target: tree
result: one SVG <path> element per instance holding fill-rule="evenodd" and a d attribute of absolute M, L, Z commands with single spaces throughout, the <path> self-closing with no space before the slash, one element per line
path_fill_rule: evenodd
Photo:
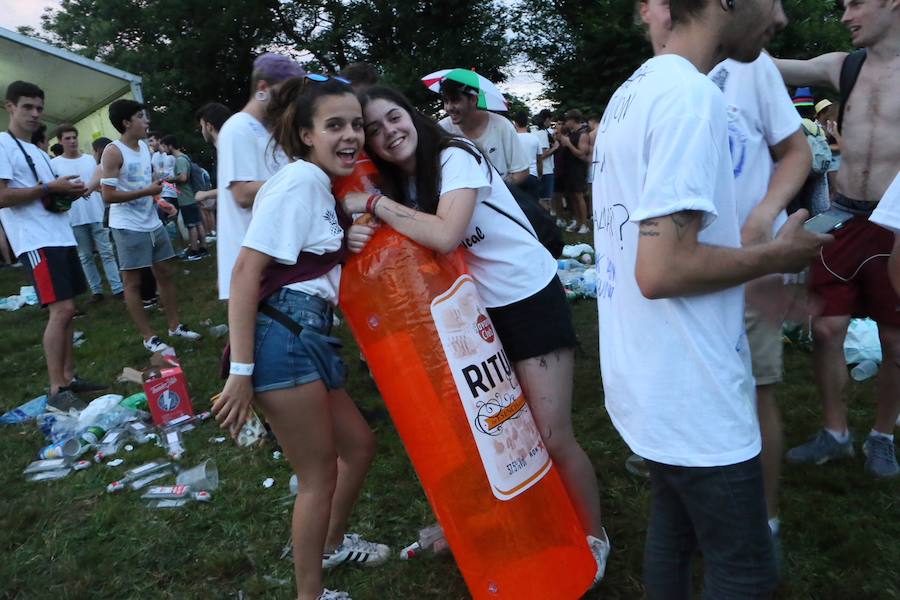
<path fill-rule="evenodd" d="M 522 0 L 516 8 L 513 19 L 517 40 L 517 50 L 525 55 L 543 72 L 548 84 L 546 97 L 564 107 L 601 108 L 615 90 L 652 52 L 636 13 L 636 0 L 562 0 L 550 3 L 539 0 Z M 830 51 L 849 49 L 849 36 L 840 21 L 840 8 L 835 0 L 783 0 L 784 9 L 790 21 L 786 30 L 775 36 L 770 48 L 776 56 L 806 58 Z"/>

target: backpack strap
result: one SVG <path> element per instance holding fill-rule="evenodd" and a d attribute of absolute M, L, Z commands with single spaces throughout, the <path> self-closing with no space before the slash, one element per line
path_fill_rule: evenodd
<path fill-rule="evenodd" d="M 482 203 L 515 223 L 524 230 L 531 236 L 539 240 L 538 236 L 527 227 L 521 222 L 507 212 L 487 200 L 483 200 Z"/>
<path fill-rule="evenodd" d="M 838 132 L 842 132 L 842 126 L 845 106 L 848 99 L 858 78 L 860 72 L 867 55 L 866 49 L 860 49 L 848 54 L 845 58 L 842 64 L 839 81 L 840 104 L 838 116 Z"/>

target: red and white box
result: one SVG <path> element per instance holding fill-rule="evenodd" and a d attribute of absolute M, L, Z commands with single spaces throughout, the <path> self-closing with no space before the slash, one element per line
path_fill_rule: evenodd
<path fill-rule="evenodd" d="M 184 416 L 193 416 L 194 412 L 188 391 L 187 382 L 181 366 L 170 366 L 172 367 L 153 368 L 145 372 L 143 376 L 143 386 L 154 423 L 159 426 L 163 426 L 175 419 Z"/>

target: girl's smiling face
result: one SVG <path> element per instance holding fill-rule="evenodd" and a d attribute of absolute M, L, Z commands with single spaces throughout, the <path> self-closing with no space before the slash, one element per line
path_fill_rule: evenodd
<path fill-rule="evenodd" d="M 330 177 L 351 175 L 364 142 L 362 111 L 359 101 L 353 94 L 349 92 L 345 94 L 323 96 L 316 103 L 312 129 L 303 128 L 300 132 L 301 141 L 311 149 L 305 159 L 321 167 Z"/>
<path fill-rule="evenodd" d="M 383 160 L 397 165 L 408 174 L 415 173 L 415 156 L 418 140 L 418 135 L 410 114 L 403 108 L 390 100 L 378 98 L 368 102 L 365 111 L 365 131 L 366 141 L 373 153 Z"/>

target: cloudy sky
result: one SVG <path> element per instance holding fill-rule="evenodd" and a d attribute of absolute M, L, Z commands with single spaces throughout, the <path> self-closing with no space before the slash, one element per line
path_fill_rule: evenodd
<path fill-rule="evenodd" d="M 0 0 L 0 26 L 14 31 L 17 27 L 26 25 L 39 28 L 40 24 L 40 17 L 46 7 L 55 6 L 59 4 L 58 0 Z"/>

